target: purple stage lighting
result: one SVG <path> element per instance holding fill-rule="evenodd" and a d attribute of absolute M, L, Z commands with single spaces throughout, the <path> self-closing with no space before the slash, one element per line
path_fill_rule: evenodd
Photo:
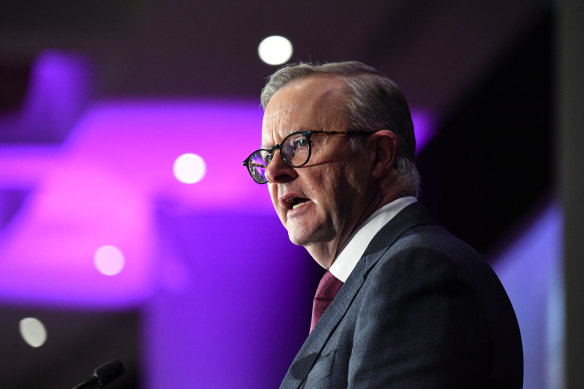
<path fill-rule="evenodd" d="M 17 124 L 35 127 L 52 115 L 56 128 L 73 128 L 63 144 L 47 143 L 34 146 L 1 145 L 0 189 L 28 191 L 27 199 L 9 214 L 13 215 L 0 233 L 0 299 L 12 301 L 28 301 L 79 306 L 129 306 L 145 300 L 170 273 L 178 286 L 186 278 L 177 271 L 160 271 L 160 259 L 169 255 L 160 246 L 156 218 L 162 208 L 176 212 L 209 212 L 275 216 L 266 187 L 254 184 L 241 164 L 250 151 L 259 147 L 261 138 L 262 111 L 256 102 L 185 100 L 130 101 L 126 100 L 104 101 L 88 108 L 78 117 L 79 104 L 89 93 L 88 68 L 85 62 L 75 56 L 49 52 L 42 55 L 37 62 L 26 105 Z M 430 116 L 413 112 L 420 147 L 432 133 Z M 97 254 L 107 246 L 108 256 Z"/>

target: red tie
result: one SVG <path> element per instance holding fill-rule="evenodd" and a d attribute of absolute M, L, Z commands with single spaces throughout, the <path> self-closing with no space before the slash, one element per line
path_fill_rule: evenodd
<path fill-rule="evenodd" d="M 323 276 L 318 286 L 313 303 L 312 317 L 311 322 L 310 331 L 312 331 L 318 321 L 332 301 L 335 296 L 342 286 L 343 282 L 336 278 L 328 269 Z"/>

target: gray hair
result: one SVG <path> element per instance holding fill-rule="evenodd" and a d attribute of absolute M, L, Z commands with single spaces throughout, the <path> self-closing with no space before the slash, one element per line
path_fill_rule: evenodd
<path fill-rule="evenodd" d="M 398 151 L 394 168 L 400 185 L 403 189 L 401 195 L 418 195 L 420 186 L 420 177 L 415 164 L 415 136 L 410 111 L 406 100 L 398 86 L 394 82 L 380 74 L 374 67 L 356 61 L 319 64 L 301 63 L 288 65 L 280 69 L 271 75 L 261 93 L 261 104 L 264 111 L 275 93 L 285 85 L 293 81 L 313 75 L 326 75 L 337 76 L 345 80 L 347 87 L 347 108 L 349 115 L 349 129 L 375 132 L 381 129 L 389 129 L 395 134 L 398 141 Z M 361 147 L 362 143 L 361 137 L 354 137 L 353 149 Z"/>

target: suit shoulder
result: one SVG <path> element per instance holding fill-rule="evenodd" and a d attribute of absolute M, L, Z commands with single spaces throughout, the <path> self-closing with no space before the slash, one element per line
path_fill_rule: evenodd
<path fill-rule="evenodd" d="M 481 268 L 484 271 L 491 268 L 484 256 L 465 242 L 455 236 L 440 225 L 433 224 L 414 227 L 404 232 L 389 249 L 385 257 L 399 257 L 404 256 L 417 258 L 421 260 L 425 258 L 430 258 L 435 261 L 450 261 L 457 267 L 468 270 L 475 267 Z"/>

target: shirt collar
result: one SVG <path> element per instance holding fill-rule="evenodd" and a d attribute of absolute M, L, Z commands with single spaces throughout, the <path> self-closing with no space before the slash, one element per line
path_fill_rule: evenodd
<path fill-rule="evenodd" d="M 395 200 L 385 205 L 378 209 L 366 219 L 364 223 L 350 236 L 347 242 L 335 259 L 329 270 L 334 276 L 344 283 L 362 256 L 370 242 L 383 226 L 389 222 L 396 215 L 407 206 L 417 201 L 415 197 L 411 196 L 407 196 Z"/>

